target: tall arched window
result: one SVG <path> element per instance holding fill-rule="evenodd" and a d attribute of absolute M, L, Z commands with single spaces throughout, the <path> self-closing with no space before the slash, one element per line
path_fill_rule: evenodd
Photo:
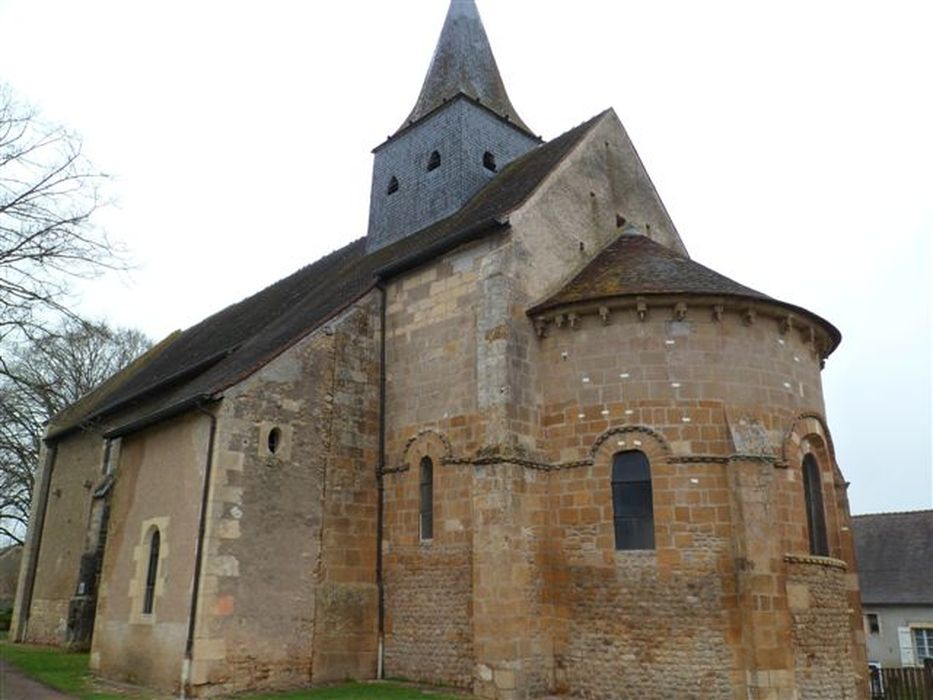
<path fill-rule="evenodd" d="M 441 157 L 438 151 L 435 150 L 430 154 L 427 169 L 428 171 L 432 171 L 440 167 L 441 163 Z"/>
<path fill-rule="evenodd" d="M 828 556 L 829 552 L 822 494 L 822 483 L 820 467 L 815 458 L 812 454 L 807 454 L 803 460 L 803 475 L 810 553 L 819 556 Z"/>
<path fill-rule="evenodd" d="M 433 463 L 430 457 L 424 456 L 420 463 L 420 536 L 421 540 L 429 540 L 433 538 L 433 524 L 434 520 L 433 505 Z"/>
<path fill-rule="evenodd" d="M 655 548 L 653 515 L 653 504 L 650 465 L 647 457 L 643 452 L 635 450 L 616 453 L 613 458 L 611 481 L 615 536 L 615 549 L 620 550 L 649 550 Z"/>
<path fill-rule="evenodd" d="M 155 588 L 159 558 L 160 542 L 160 534 L 157 528 L 152 534 L 150 540 L 149 556 L 143 605 L 143 614 L 151 614 L 153 610 Z"/>
<path fill-rule="evenodd" d="M 398 179 L 394 176 L 392 176 L 389 181 L 387 188 L 387 194 L 389 195 L 393 194 L 399 190 L 399 183 Z"/>

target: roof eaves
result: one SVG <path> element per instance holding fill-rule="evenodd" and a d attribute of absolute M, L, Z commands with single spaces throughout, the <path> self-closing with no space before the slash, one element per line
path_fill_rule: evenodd
<path fill-rule="evenodd" d="M 414 121 L 408 122 L 378 145 L 372 149 L 372 153 L 377 153 L 390 143 L 430 117 L 462 99 L 482 109 L 503 123 L 512 127 L 521 133 L 534 139 L 540 143 L 544 143 L 543 138 L 508 117 L 494 110 L 480 100 L 464 92 L 460 91 L 444 101 Z"/>
<path fill-rule="evenodd" d="M 483 237 L 495 231 L 500 231 L 509 227 L 508 217 L 492 217 L 443 237 L 434 243 L 424 248 L 377 269 L 374 274 L 375 279 L 385 280 L 400 273 L 418 266 L 461 245 Z"/>

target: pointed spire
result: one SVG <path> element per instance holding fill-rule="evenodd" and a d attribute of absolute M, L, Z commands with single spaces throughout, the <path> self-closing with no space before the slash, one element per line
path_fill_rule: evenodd
<path fill-rule="evenodd" d="M 478 102 L 530 134 L 534 135 L 518 115 L 510 101 L 500 74 L 474 0 L 451 0 L 447 16 L 417 103 L 402 128 L 419 120 L 432 111 L 461 93 Z"/>

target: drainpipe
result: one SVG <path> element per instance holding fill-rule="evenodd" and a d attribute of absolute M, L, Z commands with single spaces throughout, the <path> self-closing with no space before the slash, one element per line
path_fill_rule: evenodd
<path fill-rule="evenodd" d="M 385 416 L 386 398 L 386 314 L 387 295 L 384 282 L 378 281 L 377 286 L 380 293 L 379 399 L 379 428 L 378 463 L 376 468 L 377 490 L 377 531 L 376 574 L 378 597 L 378 640 L 377 663 L 377 679 L 382 680 L 384 676 L 384 631 L 385 615 L 383 557 L 384 500 L 384 473 L 386 457 L 386 420 Z"/>
<path fill-rule="evenodd" d="M 217 420 L 214 413 L 204 408 L 203 404 L 199 403 L 194 407 L 209 418 L 210 425 L 204 475 L 195 558 L 192 591 L 190 604 L 185 651 L 182 668 L 181 691 L 180 697 L 183 699 L 189 696 L 197 610 L 207 518 Z"/>
<path fill-rule="evenodd" d="M 19 611 L 19 617 L 14 642 L 22 642 L 26 638 L 36 575 L 38 564 L 43 532 L 46 518 L 47 506 L 51 483 L 57 456 L 57 443 L 48 447 L 49 453 L 46 457 L 44 473 L 35 513 L 35 524 L 33 554 L 23 582 L 23 594 Z M 26 553 L 24 547 L 24 558 Z"/>

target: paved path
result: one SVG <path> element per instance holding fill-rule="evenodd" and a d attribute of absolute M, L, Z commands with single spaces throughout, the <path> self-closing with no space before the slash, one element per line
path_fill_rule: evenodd
<path fill-rule="evenodd" d="M 0 699 L 5 700 L 75 700 L 74 696 L 66 695 L 28 678 L 14 667 L 0 660 Z"/>

